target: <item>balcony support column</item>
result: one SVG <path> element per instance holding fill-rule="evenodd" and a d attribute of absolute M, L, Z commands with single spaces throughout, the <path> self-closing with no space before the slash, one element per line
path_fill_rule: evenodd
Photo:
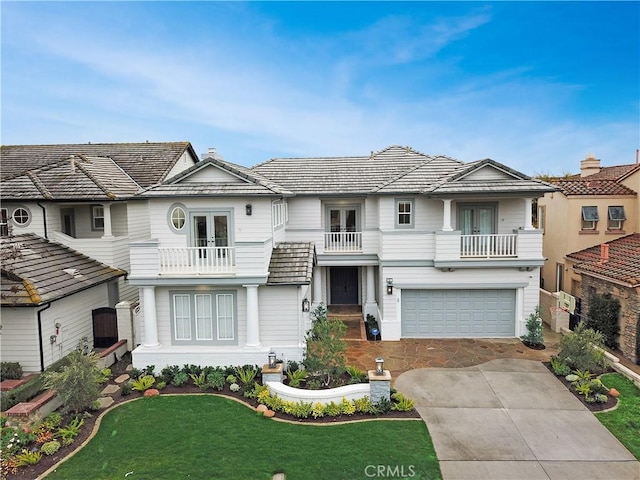
<path fill-rule="evenodd" d="M 533 230 L 534 228 L 532 224 L 532 199 L 530 198 L 524 198 L 525 205 L 524 220 L 524 230 Z"/>
<path fill-rule="evenodd" d="M 112 230 L 111 213 L 110 208 L 111 204 L 109 203 L 102 204 L 104 217 L 104 229 L 102 237 L 112 237 Z"/>
<path fill-rule="evenodd" d="M 315 266 L 313 274 L 313 292 L 312 305 L 314 308 L 319 304 L 323 302 L 322 294 L 323 272 L 323 267 Z"/>
<path fill-rule="evenodd" d="M 160 346 L 158 339 L 158 334 L 156 312 L 155 286 L 145 286 L 141 287 L 142 293 L 143 305 L 144 335 L 143 346 L 146 348 L 156 348 Z"/>
<path fill-rule="evenodd" d="M 443 222 L 442 231 L 453 231 L 451 223 L 451 209 L 452 199 L 443 199 L 444 208 L 443 211 Z"/>
<path fill-rule="evenodd" d="M 253 348 L 261 346 L 259 328 L 259 310 L 258 289 L 258 285 L 242 285 L 246 288 L 247 302 L 247 328 L 246 347 L 250 347 Z"/>
<path fill-rule="evenodd" d="M 377 304 L 377 300 L 375 292 L 375 266 L 366 266 L 366 301 L 364 307 L 364 312 L 365 318 L 369 314 L 377 318 L 377 313 L 378 308 Z"/>

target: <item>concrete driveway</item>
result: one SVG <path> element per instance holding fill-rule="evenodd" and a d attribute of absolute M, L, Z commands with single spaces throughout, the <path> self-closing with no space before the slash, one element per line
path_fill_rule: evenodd
<path fill-rule="evenodd" d="M 408 371 L 400 375 L 393 384 L 395 388 L 415 400 L 416 408 L 428 426 L 440 464 L 444 479 L 531 480 L 543 479 L 572 480 L 598 479 L 615 480 L 640 479 L 640 464 L 622 444 L 538 361 L 515 359 L 497 359 L 473 367 L 459 368 L 425 368 Z"/>

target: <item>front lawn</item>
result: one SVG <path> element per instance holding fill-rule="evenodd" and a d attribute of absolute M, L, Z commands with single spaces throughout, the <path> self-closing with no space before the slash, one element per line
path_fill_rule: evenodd
<path fill-rule="evenodd" d="M 614 388 L 620 392 L 619 403 L 618 407 L 614 410 L 607 412 L 597 413 L 596 416 L 602 424 L 612 432 L 626 447 L 636 458 L 640 460 L 640 390 L 634 385 L 632 381 L 620 374 L 616 373 L 611 373 L 600 376 L 603 384 L 610 388 Z"/>
<path fill-rule="evenodd" d="M 425 423 L 419 420 L 393 421 L 371 421 L 339 425 L 320 426 L 283 423 L 258 416 L 254 411 L 232 400 L 212 395 L 161 395 L 153 398 L 144 398 L 121 405 L 104 416 L 97 434 L 83 449 L 57 468 L 47 479 L 85 479 L 90 471 L 92 479 L 172 479 L 176 478 L 211 479 L 271 479 L 274 473 L 283 472 L 289 478 L 299 480 L 330 480 L 364 478 L 384 472 L 388 476 L 435 480 L 441 478 L 438 462 Z"/>

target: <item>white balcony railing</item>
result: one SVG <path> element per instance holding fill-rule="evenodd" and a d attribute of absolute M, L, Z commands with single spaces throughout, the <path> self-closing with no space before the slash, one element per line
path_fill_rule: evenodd
<path fill-rule="evenodd" d="M 362 252 L 362 232 L 325 232 L 324 237 L 324 248 L 325 252 Z"/>
<path fill-rule="evenodd" d="M 516 257 L 517 253 L 516 244 L 517 234 L 485 234 L 483 235 L 461 235 L 461 245 L 460 256 L 463 258 L 485 258 L 508 257 Z"/>
<path fill-rule="evenodd" d="M 161 247 L 158 248 L 160 264 L 160 274 L 221 274 L 234 272 L 234 247 Z"/>

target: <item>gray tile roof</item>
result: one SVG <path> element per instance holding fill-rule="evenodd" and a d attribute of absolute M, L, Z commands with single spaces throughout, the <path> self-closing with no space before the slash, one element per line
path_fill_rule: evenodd
<path fill-rule="evenodd" d="M 14 177 L 8 177 L 0 183 L 0 194 L 4 200 L 111 200 L 130 197 L 142 188 L 110 158 L 80 155 L 73 158 L 73 162 L 69 159 L 63 160 L 34 169 Z"/>
<path fill-rule="evenodd" d="M 297 194 L 306 195 L 339 194 L 444 194 L 479 193 L 490 191 L 497 193 L 527 193 L 540 194 L 558 189 L 542 181 L 534 180 L 523 174 L 490 159 L 465 164 L 457 160 L 444 156 L 430 156 L 407 147 L 399 146 L 390 146 L 378 152 L 372 152 L 370 156 L 354 157 L 330 157 L 274 159 L 256 166 L 252 169 Z M 467 175 L 488 165 L 503 171 L 510 178 L 477 180 L 465 179 Z"/>
<path fill-rule="evenodd" d="M 212 196 L 243 196 L 266 195 L 291 196 L 292 192 L 282 187 L 259 173 L 242 166 L 217 158 L 209 157 L 161 184 L 152 187 L 139 195 L 146 197 L 182 196 L 199 196 L 203 195 Z M 230 173 L 238 179 L 238 181 L 222 182 L 198 182 L 188 181 L 189 177 L 205 168 L 219 168 Z"/>
<path fill-rule="evenodd" d="M 169 173 L 175 164 L 186 151 L 197 161 L 197 155 L 189 142 L 146 142 L 144 143 L 112 143 L 78 144 L 38 145 L 1 145 L 2 178 L 18 176 L 28 170 L 36 169 L 63 160 L 68 160 L 71 155 L 81 155 L 110 158 L 138 184 L 142 187 L 147 187 L 161 182 Z"/>
<path fill-rule="evenodd" d="M 272 251 L 269 268 L 269 276 L 266 284 L 272 285 L 311 284 L 313 269 L 315 262 L 315 244 L 312 242 L 283 242 L 276 246 Z"/>
<path fill-rule="evenodd" d="M 116 278 L 126 275 L 125 271 L 110 267 L 65 246 L 45 239 L 34 234 L 23 234 L 4 238 L 0 242 L 3 251 L 2 260 L 1 305 L 6 306 L 36 306 L 65 297 Z M 5 253 L 14 248 L 20 252 L 17 259 L 9 259 Z"/>

